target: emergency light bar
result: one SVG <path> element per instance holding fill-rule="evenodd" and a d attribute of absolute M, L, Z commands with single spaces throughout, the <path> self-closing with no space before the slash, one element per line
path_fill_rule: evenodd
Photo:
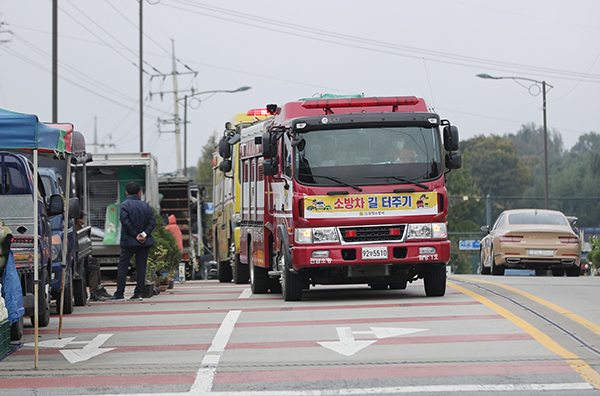
<path fill-rule="evenodd" d="M 396 106 L 409 105 L 416 105 L 421 101 L 412 95 L 407 97 L 383 97 L 351 98 L 325 99 L 307 100 L 302 103 L 303 107 L 308 109 L 321 108 L 359 107 L 382 106 L 393 106 L 395 110 Z"/>
<path fill-rule="evenodd" d="M 248 111 L 246 115 L 249 116 L 269 116 L 272 114 L 265 108 L 261 109 L 252 109 Z"/>

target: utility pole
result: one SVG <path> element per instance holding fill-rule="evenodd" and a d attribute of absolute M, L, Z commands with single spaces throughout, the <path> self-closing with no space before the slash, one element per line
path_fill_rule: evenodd
<path fill-rule="evenodd" d="M 52 5 L 52 26 L 53 30 L 52 37 L 52 122 L 56 124 L 58 121 L 58 95 L 57 91 L 58 87 L 57 78 L 57 66 L 58 60 L 57 61 L 58 54 L 57 56 L 58 48 L 57 50 L 58 42 L 57 44 L 58 26 L 57 17 L 58 11 L 57 0 L 53 0 Z"/>
<path fill-rule="evenodd" d="M 172 72 L 169 74 L 162 74 L 152 75 L 151 78 L 160 77 L 164 79 L 168 76 L 172 76 L 173 82 L 173 91 L 168 91 L 150 92 L 149 95 L 151 99 L 153 95 L 159 94 L 162 98 L 164 94 L 172 93 L 174 96 L 174 118 L 170 119 L 158 119 L 159 125 L 164 124 L 174 124 L 176 130 L 172 131 L 159 131 L 159 133 L 175 133 L 175 137 L 177 169 L 177 175 L 183 175 L 182 160 L 182 153 L 181 142 L 180 125 L 182 121 L 179 116 L 178 94 L 181 93 L 189 92 L 193 95 L 195 91 L 192 87 L 192 89 L 178 90 L 178 76 L 189 74 L 193 74 L 196 78 L 198 72 L 192 70 L 188 67 L 184 65 L 190 71 L 181 73 L 177 71 L 177 61 L 175 54 L 174 40 L 172 38 Z"/>
<path fill-rule="evenodd" d="M 173 68 L 172 72 L 173 80 L 174 107 L 175 129 L 176 152 L 177 162 L 177 170 L 178 176 L 182 174 L 181 142 L 180 136 L 179 117 L 178 95 L 177 74 L 177 68 L 175 54 L 174 41 L 175 40 L 171 39 L 172 43 L 172 64 Z"/>
<path fill-rule="evenodd" d="M 111 143 L 109 144 L 102 144 L 98 143 L 97 138 L 98 138 L 97 133 L 97 118 L 95 115 L 94 120 L 94 140 L 93 144 L 94 148 L 94 154 L 97 154 L 98 150 L 96 149 L 99 147 L 103 147 L 101 148 L 108 147 L 113 148 L 116 146 L 115 145 Z"/>
<path fill-rule="evenodd" d="M 140 5 L 139 12 L 139 101 L 140 123 L 140 152 L 143 152 L 143 15 L 142 11 L 143 7 L 143 0 L 139 0 Z"/>

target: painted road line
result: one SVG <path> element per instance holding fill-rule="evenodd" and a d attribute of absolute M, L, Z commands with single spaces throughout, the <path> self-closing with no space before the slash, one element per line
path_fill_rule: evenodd
<path fill-rule="evenodd" d="M 475 299 L 509 320 L 532 336 L 546 348 L 560 356 L 580 375 L 597 389 L 600 389 L 600 374 L 594 370 L 576 354 L 564 348 L 548 336 L 526 321 L 517 316 L 488 299 L 465 288 L 449 282 L 448 286 L 465 294 Z"/>
<path fill-rule="evenodd" d="M 201 363 L 201 367 L 198 371 L 195 381 L 190 390 L 190 394 L 195 395 L 201 395 L 209 393 L 212 387 L 214 378 L 219 361 L 223 353 L 239 317 L 242 311 L 241 310 L 231 311 L 227 314 L 215 336 L 210 347 L 204 357 Z"/>
<path fill-rule="evenodd" d="M 465 315 L 443 316 L 411 317 L 383 317 L 352 319 L 313 320 L 295 321 L 279 321 L 269 322 L 269 327 L 282 327 L 338 325 L 356 324 L 389 323 L 423 322 L 432 321 L 453 321 L 457 320 L 468 321 L 494 320 L 501 319 L 502 315 L 492 314 L 487 315 Z M 184 330 L 209 329 L 218 327 L 219 323 L 207 323 L 205 324 L 173 325 L 128 326 L 74 328 L 65 329 L 69 335 L 73 334 L 114 332 L 132 332 L 145 331 L 168 330 Z M 245 322 L 237 325 L 239 327 L 259 327 L 264 326 L 264 322 Z M 56 334 L 56 329 L 49 328 L 39 329 L 39 334 L 45 335 L 48 334 L 52 335 Z M 23 334 L 33 334 L 33 330 L 27 329 Z M 218 310 L 212 310 L 211 313 L 218 313 Z"/>
<path fill-rule="evenodd" d="M 213 379 L 214 384 L 262 384 L 263 389 L 267 383 L 288 383 L 344 381 L 377 380 L 407 378 L 434 378 L 447 377 L 455 379 L 461 377 L 486 376 L 504 376 L 512 374 L 525 375 L 535 375 L 574 374 L 572 368 L 565 362 L 557 359 L 557 361 L 525 362 L 508 362 L 486 363 L 478 362 L 454 364 L 401 364 L 359 367 L 346 366 L 342 367 L 294 368 L 279 370 L 263 370 L 236 372 L 218 372 Z"/>
<path fill-rule="evenodd" d="M 241 299 L 246 299 L 251 297 L 252 295 L 251 289 L 249 288 L 246 289 L 245 288 L 238 298 Z"/>
<path fill-rule="evenodd" d="M 466 277 L 461 279 L 466 279 L 478 282 L 490 284 L 501 287 L 530 299 L 567 317 L 579 324 L 587 328 L 598 335 L 600 335 L 600 326 L 597 325 L 570 311 L 536 296 L 510 286 L 498 283 Z"/>

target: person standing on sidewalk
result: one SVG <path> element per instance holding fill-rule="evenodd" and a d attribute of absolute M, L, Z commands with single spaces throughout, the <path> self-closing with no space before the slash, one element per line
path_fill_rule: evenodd
<path fill-rule="evenodd" d="M 121 252 L 118 266 L 117 281 L 117 290 L 109 300 L 123 300 L 128 269 L 131 258 L 135 255 L 136 271 L 136 285 L 133 296 L 129 300 L 141 300 L 145 281 L 147 260 L 150 248 L 154 244 L 154 240 L 151 234 L 155 226 L 155 219 L 152 207 L 141 199 L 141 189 L 138 183 L 132 182 L 126 185 L 127 198 L 120 206 L 121 237 L 120 242 Z"/>

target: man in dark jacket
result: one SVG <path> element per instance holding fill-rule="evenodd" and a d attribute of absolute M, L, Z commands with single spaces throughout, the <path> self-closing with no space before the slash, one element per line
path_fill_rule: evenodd
<path fill-rule="evenodd" d="M 147 260 L 150 248 L 154 244 L 154 240 L 151 234 L 155 226 L 155 220 L 153 210 L 149 204 L 141 200 L 141 188 L 137 183 L 131 182 L 126 187 L 127 198 L 120 206 L 121 237 L 120 242 L 121 252 L 118 266 L 117 283 L 117 290 L 110 299 L 115 300 L 123 300 L 127 273 L 132 256 L 135 255 L 136 271 L 137 281 L 133 296 L 129 300 L 141 300 L 145 281 Z"/>

